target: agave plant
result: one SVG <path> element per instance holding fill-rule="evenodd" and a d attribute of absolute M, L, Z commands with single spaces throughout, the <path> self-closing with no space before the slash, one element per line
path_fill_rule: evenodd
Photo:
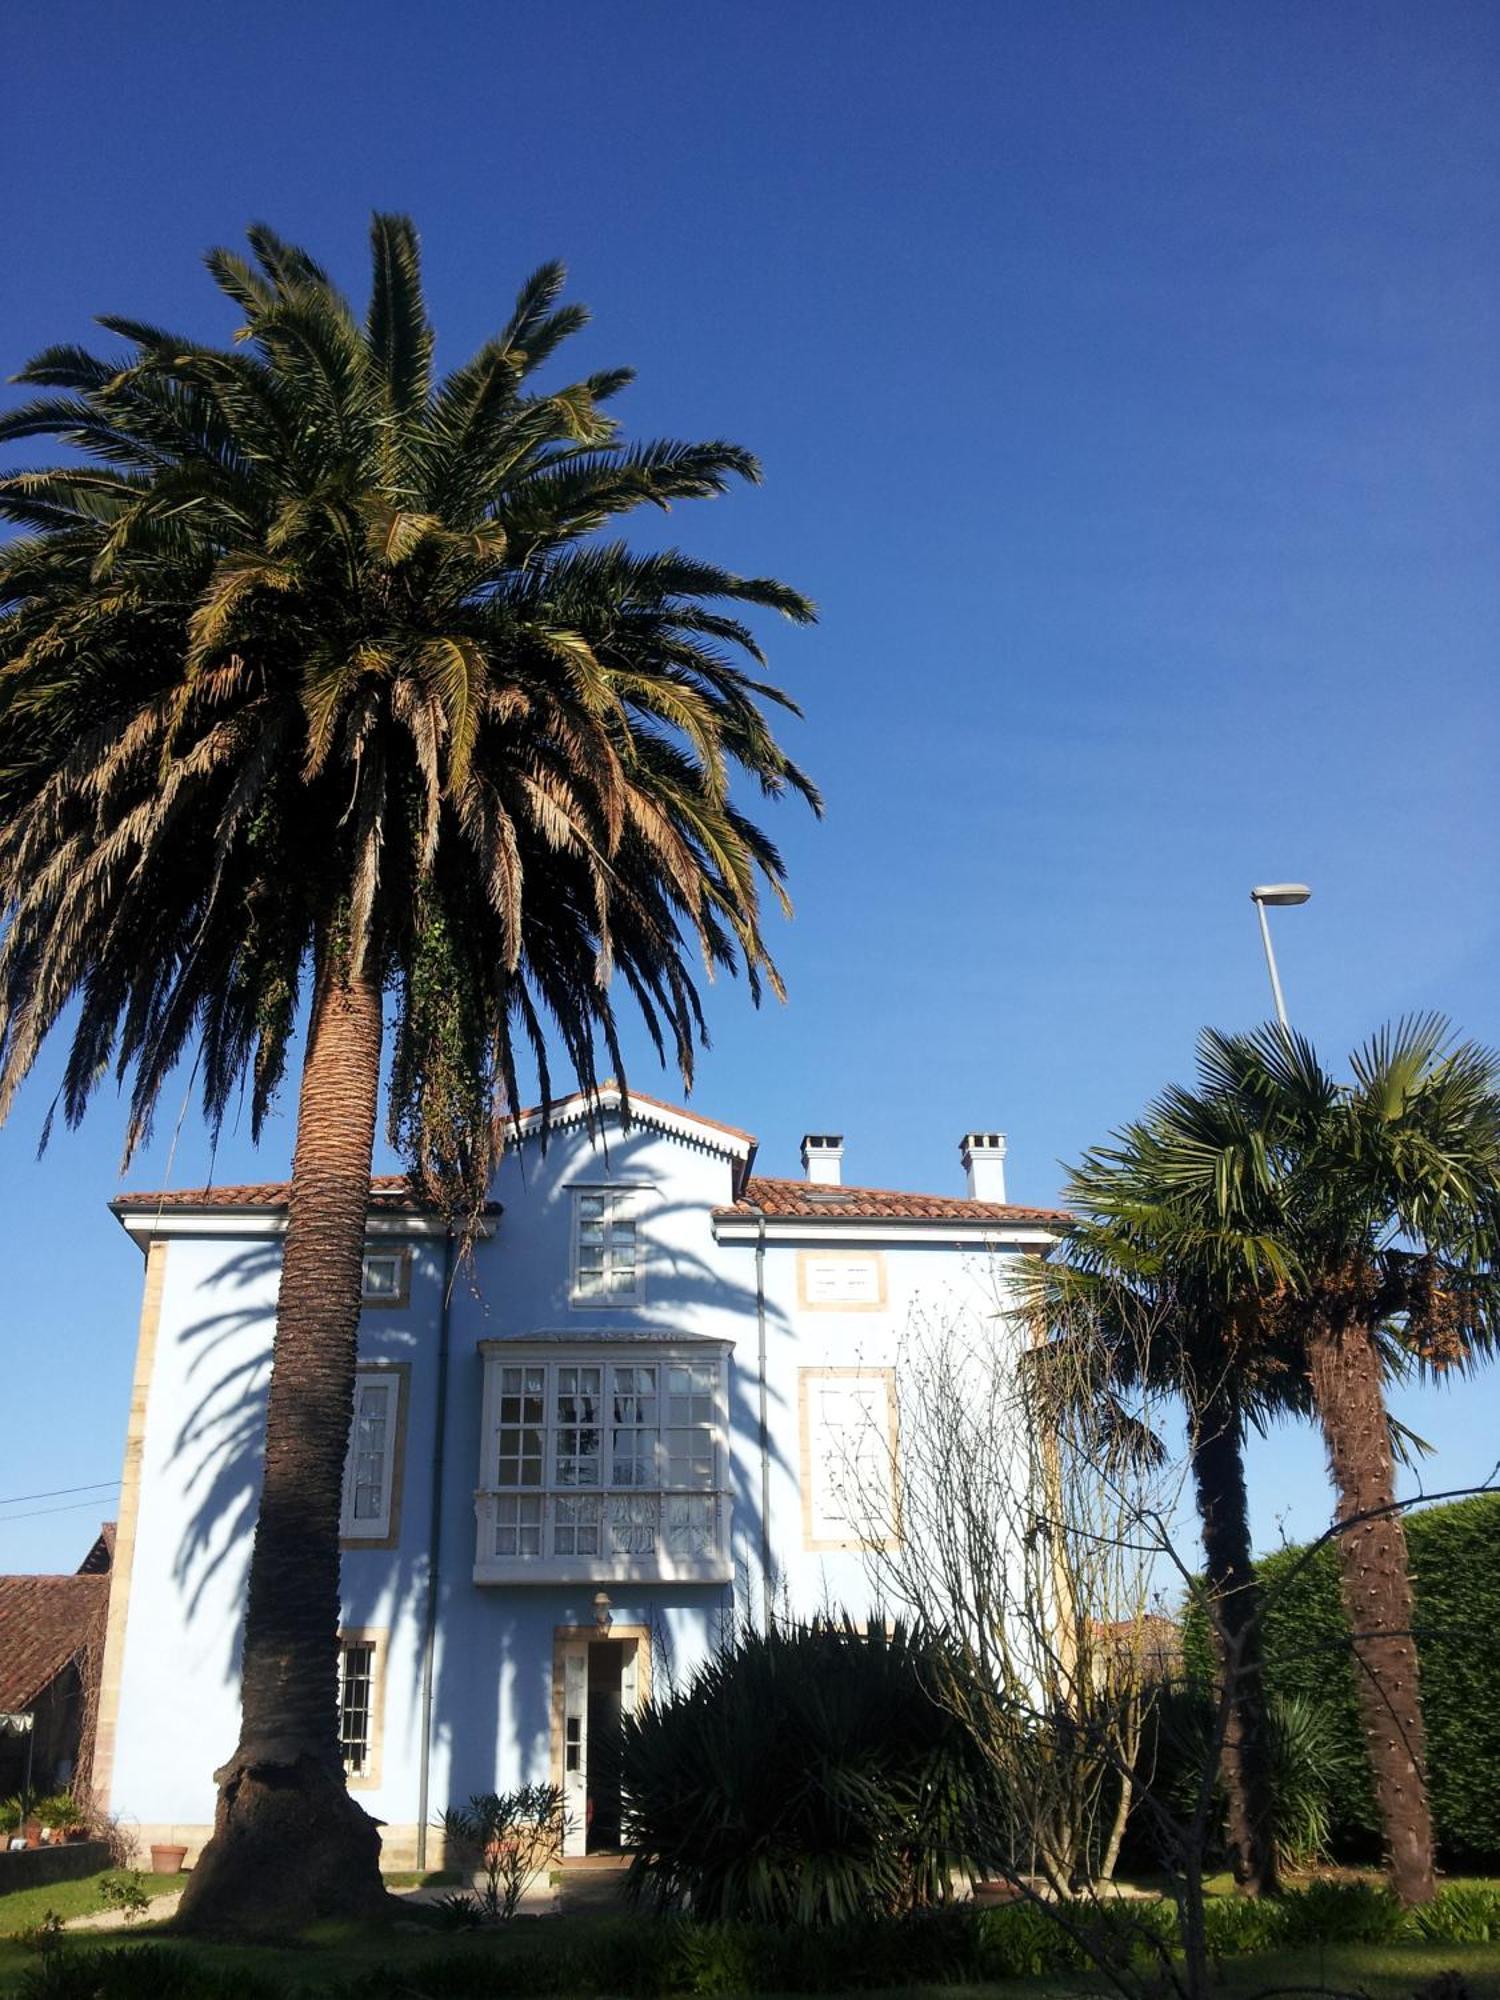
<path fill-rule="evenodd" d="M 638 1849 L 629 1883 L 635 1896 L 662 1909 L 689 1909 L 704 1920 L 834 1923 L 948 1901 L 956 1878 L 979 1872 L 989 1855 L 993 1784 L 970 1735 L 928 1692 L 936 1683 L 931 1642 L 899 1626 L 862 1632 L 846 1622 L 799 1624 L 752 1635 L 701 1669 L 685 1690 L 626 1721 L 623 1752 L 627 1842 Z"/>

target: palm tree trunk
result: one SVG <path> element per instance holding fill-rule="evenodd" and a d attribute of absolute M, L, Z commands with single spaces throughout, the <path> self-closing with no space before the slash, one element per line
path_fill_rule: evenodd
<path fill-rule="evenodd" d="M 1219 1714 L 1223 1732 L 1219 1761 L 1227 1798 L 1226 1842 L 1237 1889 L 1248 1896 L 1270 1893 L 1277 1889 L 1274 1834 L 1274 1783 L 1264 1675 L 1259 1591 L 1253 1570 L 1243 1455 L 1243 1422 L 1237 1402 L 1228 1389 L 1219 1389 L 1192 1413 L 1191 1456 L 1212 1606 L 1219 1679 Z"/>
<path fill-rule="evenodd" d="M 250 1564 L 243 1663 L 241 1740 L 216 1778 L 220 1788 L 214 1832 L 189 1880 L 178 1920 L 190 1929 L 286 1932 L 318 1917 L 378 1915 L 384 1907 L 377 1824 L 349 1799 L 342 1768 L 337 1715 L 337 1639 L 340 1605 L 339 1538 L 342 1480 L 351 1423 L 362 1268 L 381 1062 L 382 996 L 371 978 L 347 980 L 324 959 L 318 968 L 303 1077 L 267 1408 L 264 1481 Z"/>
<path fill-rule="evenodd" d="M 1337 1495 L 1336 1521 L 1349 1524 L 1336 1538 L 1344 1606 L 1352 1634 L 1360 1710 L 1388 1852 L 1392 1886 L 1403 1904 L 1429 1902 L 1435 1893 L 1432 1824 L 1427 1790 L 1424 1731 L 1406 1540 L 1401 1516 L 1394 1508 L 1394 1468 L 1378 1353 L 1369 1330 L 1358 1325 L 1341 1328 L 1316 1326 L 1308 1342 L 1310 1376 Z"/>

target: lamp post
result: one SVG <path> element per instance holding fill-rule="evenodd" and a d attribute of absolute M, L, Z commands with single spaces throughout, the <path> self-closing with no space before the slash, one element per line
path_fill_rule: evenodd
<path fill-rule="evenodd" d="M 1250 893 L 1257 910 L 1276 1011 L 1283 1033 L 1289 1033 L 1289 1026 L 1266 914 L 1268 906 L 1298 906 L 1309 901 L 1311 890 L 1307 885 L 1292 883 L 1255 886 Z"/>

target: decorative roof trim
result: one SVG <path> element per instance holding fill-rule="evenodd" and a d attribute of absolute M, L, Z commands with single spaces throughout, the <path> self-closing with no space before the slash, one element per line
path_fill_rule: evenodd
<path fill-rule="evenodd" d="M 755 1135 L 633 1089 L 625 1091 L 614 1077 L 603 1081 L 594 1095 L 580 1090 L 544 1106 L 528 1107 L 507 1123 L 509 1129 L 523 1139 L 540 1134 L 545 1124 L 553 1131 L 592 1123 L 602 1114 L 621 1111 L 628 1098 L 632 1123 L 651 1127 L 723 1155 L 736 1162 L 735 1186 L 739 1193 L 759 1145 Z"/>

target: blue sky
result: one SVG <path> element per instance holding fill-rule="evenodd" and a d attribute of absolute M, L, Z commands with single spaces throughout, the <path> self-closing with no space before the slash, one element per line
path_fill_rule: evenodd
<path fill-rule="evenodd" d="M 763 1169 L 792 1173 L 802 1130 L 844 1130 L 849 1179 L 956 1192 L 961 1131 L 1006 1128 L 1015 1198 L 1049 1200 L 1060 1168 L 1189 1066 L 1200 1025 L 1248 1026 L 1268 1009 L 1250 883 L 1300 877 L 1316 894 L 1276 926 L 1290 1009 L 1331 1055 L 1405 1009 L 1439 1007 L 1480 1039 L 1500 1040 L 1496 494 L 1500 464 L 1499 13 L 1476 5 L 852 4 L 343 4 L 121 9 L 57 0 L 8 23 L 0 369 L 116 310 L 223 337 L 232 327 L 197 260 L 257 217 L 306 242 L 360 294 L 368 211 L 405 208 L 421 227 L 442 360 L 455 362 L 500 322 L 524 273 L 560 255 L 597 318 L 574 358 L 640 370 L 622 412 L 636 433 L 735 437 L 763 456 L 765 486 L 673 517 L 683 545 L 809 590 L 821 625 L 773 633 L 776 673 L 807 708 L 793 745 L 828 793 L 827 823 L 778 812 L 799 912 L 778 942 L 792 1000 L 757 1015 L 735 988 L 717 991 L 695 1102 L 760 1134 Z M 0 1137 L 8 1231 L 0 1475 L 0 1505 L 0 1569 L 72 1567 L 108 1506 L 58 1490 L 118 1476 L 138 1302 L 140 1261 L 109 1216 L 122 1120 L 112 1097 L 33 1161 L 59 1062 L 51 1057 Z M 1494 1461 L 1500 1376 L 1400 1406 L 1440 1448 L 1428 1485 L 1471 1482 Z M 1258 1539 L 1320 1528 L 1329 1508 L 1315 1438 L 1277 1436 L 1251 1465 Z M 209 1155 L 184 1082 L 132 1184 L 201 1181 Z M 218 1178 L 280 1176 L 290 1155 L 289 1103 L 256 1155 L 241 1132 L 220 1146 Z M 634 1080 L 670 1095 L 641 1054 Z"/>

